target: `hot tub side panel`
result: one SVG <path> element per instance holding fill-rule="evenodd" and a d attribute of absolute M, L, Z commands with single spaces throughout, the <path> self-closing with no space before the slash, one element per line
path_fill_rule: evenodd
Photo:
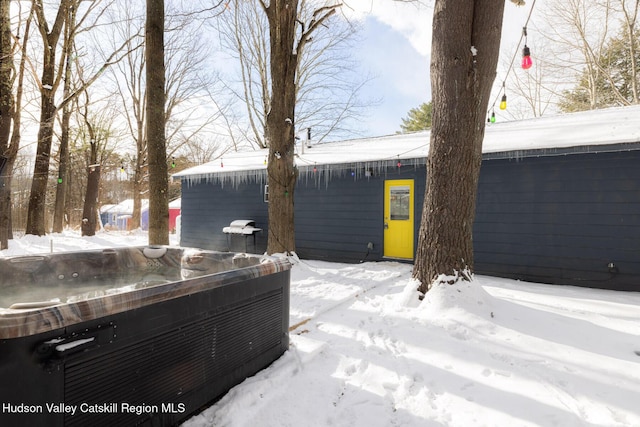
<path fill-rule="evenodd" d="M 15 405 L 41 405 L 44 412 L 32 414 L 2 413 L 2 426 L 41 425 L 56 426 L 175 425 L 210 404 L 235 385 L 264 368 L 282 355 L 288 349 L 289 295 L 290 270 L 223 284 L 208 290 L 82 323 L 38 335 L 0 341 L 0 373 L 3 383 L 0 393 L 0 402 Z M 47 402 L 77 407 L 75 415 L 50 413 L 46 406 Z M 43 342 L 65 337 L 70 349 L 43 351 Z M 206 276 L 191 280 L 208 281 Z"/>

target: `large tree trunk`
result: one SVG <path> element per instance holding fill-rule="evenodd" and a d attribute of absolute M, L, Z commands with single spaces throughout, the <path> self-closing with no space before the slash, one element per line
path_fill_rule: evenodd
<path fill-rule="evenodd" d="M 168 222 L 169 218 L 168 199 L 168 170 L 166 160 L 165 117 L 165 76 L 164 53 L 164 0 L 147 0 L 146 34 L 145 32 L 147 99 L 146 115 L 147 119 L 146 123 L 148 144 L 149 184 L 150 193 L 149 202 L 149 244 L 164 245 L 169 244 L 169 237 Z"/>
<path fill-rule="evenodd" d="M 86 193 L 83 210 L 83 216 L 81 226 L 81 232 L 82 236 L 94 236 L 96 231 L 97 221 L 97 207 L 99 191 L 100 177 L 100 166 L 95 164 L 88 167 L 88 175 Z"/>
<path fill-rule="evenodd" d="M 65 225 L 65 216 L 67 204 L 68 194 L 70 187 L 69 179 L 70 175 L 69 171 L 70 163 L 69 138 L 71 111 L 70 105 L 66 104 L 63 109 L 62 113 L 59 158 L 59 166 L 55 202 L 53 225 L 53 232 L 62 232 Z M 76 13 L 74 8 L 70 8 L 67 24 L 65 27 L 65 43 L 63 53 L 65 60 L 64 70 L 63 99 L 67 99 L 71 92 L 71 84 L 72 80 L 71 75 L 71 56 L 73 51 L 75 19 Z"/>
<path fill-rule="evenodd" d="M 41 236 L 46 234 L 45 223 L 47 180 L 48 182 L 49 166 L 53 134 L 53 128 L 56 109 L 53 103 L 53 99 L 52 94 L 43 94 L 41 98 L 42 105 L 40 119 L 40 128 L 38 134 L 38 140 L 35 163 L 29 201 L 26 230 L 26 234 L 38 235 Z M 52 92 L 47 89 L 46 92 Z"/>
<path fill-rule="evenodd" d="M 431 83 L 434 105 L 429 156 L 427 160 L 427 181 L 418 246 L 413 274 L 421 283 L 420 290 L 426 292 L 434 281 L 451 282 L 470 277 L 473 270 L 473 251 L 472 228 L 475 216 L 476 194 L 482 156 L 482 146 L 488 100 L 495 75 L 500 42 L 504 2 L 489 0 L 436 0 L 434 11 L 431 69 Z"/>
<path fill-rule="evenodd" d="M 12 73 L 13 67 L 13 57 L 11 37 L 10 14 L 10 0 L 0 0 L 0 58 L 0 112 L 0 249 L 7 249 L 10 231 L 11 195 L 9 173 L 10 168 L 9 149 L 9 143 L 13 113 Z"/>
<path fill-rule="evenodd" d="M 8 249 L 8 241 L 10 237 L 9 234 L 11 222 L 11 197 L 9 168 L 7 168 L 8 158 L 0 155 L 0 250 Z"/>
<path fill-rule="evenodd" d="M 295 76 L 297 64 L 297 56 L 294 49 L 297 11 L 297 1 L 272 0 L 266 9 L 270 30 L 270 61 L 272 90 L 271 109 L 266 118 L 266 133 L 269 152 L 267 171 L 269 188 L 269 204 L 268 209 L 269 227 L 267 254 L 295 252 L 294 213 L 294 193 L 297 176 L 297 171 L 294 165 L 295 121 L 294 113 L 295 107 Z"/>
<path fill-rule="evenodd" d="M 48 25 L 42 8 L 36 7 L 35 11 L 43 43 L 43 68 L 41 82 L 41 98 L 40 121 L 34 170 L 27 217 L 26 234 L 41 235 L 46 234 L 45 225 L 46 195 L 55 118 L 57 110 L 55 104 L 55 91 L 59 82 L 55 81 L 56 56 L 57 46 L 62 29 L 67 16 L 68 1 L 61 0 L 53 28 L 48 33 Z"/>

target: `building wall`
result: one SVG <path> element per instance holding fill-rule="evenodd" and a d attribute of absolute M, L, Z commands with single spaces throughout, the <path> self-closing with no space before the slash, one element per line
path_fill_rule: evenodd
<path fill-rule="evenodd" d="M 295 209 L 296 237 L 296 251 L 300 257 L 313 259 L 334 260 L 342 260 L 346 262 L 357 262 L 365 260 L 381 260 L 383 255 L 383 237 L 384 181 L 390 179 L 414 179 L 415 190 L 414 217 L 414 240 L 417 241 L 417 232 L 419 225 L 426 176 L 424 167 L 404 166 L 399 170 L 395 166 L 387 169 L 386 173 L 380 173 L 367 177 L 353 177 L 348 169 L 343 176 L 334 178 L 327 183 L 319 171 L 317 177 L 312 176 L 299 179 L 296 189 Z M 368 243 L 373 243 L 373 249 L 368 249 Z"/>
<path fill-rule="evenodd" d="M 387 173 L 355 178 L 347 171 L 343 174 L 333 173 L 330 181 L 325 180 L 324 171 L 319 171 L 314 175 L 300 177 L 295 190 L 295 204 L 296 252 L 301 258 L 351 262 L 382 259 L 383 241 L 383 223 L 384 179 L 415 179 L 415 238 L 416 242 L 424 191 L 425 179 L 424 167 L 403 166 L 400 170 L 391 167 Z M 268 231 L 268 205 L 264 201 L 264 183 L 243 183 L 236 186 L 207 182 L 191 185 L 182 183 L 181 245 L 206 249 L 245 251 L 245 242 L 248 251 L 257 253 L 266 252 Z M 241 236 L 227 236 L 221 231 L 235 219 L 252 219 L 263 231 L 257 235 L 255 247 L 251 236 L 247 241 Z M 368 243 L 373 243 L 373 250 L 368 250 Z"/>
<path fill-rule="evenodd" d="M 264 184 L 256 183 L 243 183 L 236 186 L 215 184 L 208 182 L 203 182 L 193 185 L 188 185 L 183 181 L 182 186 L 181 231 L 181 246 L 197 247 L 202 249 L 244 251 L 246 242 L 248 252 L 260 253 L 265 251 L 267 238 L 267 223 L 268 219 L 267 206 L 263 201 Z M 253 244 L 253 236 L 246 240 L 242 235 L 228 236 L 222 232 L 223 227 L 229 226 L 230 222 L 237 219 L 251 219 L 255 221 L 255 226 L 264 230 L 257 234 L 255 248 Z"/>
<path fill-rule="evenodd" d="M 478 273 L 545 283 L 553 283 L 623 290 L 640 290 L 640 150 L 627 152 L 579 154 L 548 157 L 529 157 L 518 160 L 484 160 L 480 177 L 474 233 L 475 266 Z"/>
<path fill-rule="evenodd" d="M 588 153 L 506 159 L 484 159 L 481 171 L 474 228 L 475 273 L 547 283 L 566 284 L 624 290 L 640 290 L 640 151 Z M 347 172 L 326 182 L 323 176 L 300 176 L 295 195 L 297 252 L 300 257 L 348 262 L 383 259 L 383 214 L 384 180 L 413 178 L 415 183 L 415 221 L 414 236 L 417 241 L 425 184 L 425 167 L 403 166 L 399 172 L 396 167 L 376 176 L 354 178 Z M 219 186 L 207 183 L 188 186 L 183 182 L 182 229 L 181 244 L 215 250 L 229 250 L 227 237 L 221 230 L 234 219 L 253 219 L 264 231 L 257 236 L 255 249 L 252 240 L 247 241 L 249 251 L 258 253 L 266 251 L 267 233 L 267 204 L 263 201 L 264 183 Z M 235 238 L 230 249 L 244 251 L 244 240 Z M 373 243 L 373 250 L 367 251 L 368 242 Z"/>

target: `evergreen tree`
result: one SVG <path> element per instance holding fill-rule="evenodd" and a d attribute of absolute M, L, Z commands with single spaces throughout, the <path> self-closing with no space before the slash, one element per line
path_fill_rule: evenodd
<path fill-rule="evenodd" d="M 419 131 L 429 129 L 431 128 L 432 114 L 432 102 L 431 102 L 421 104 L 418 108 L 413 108 L 408 112 L 407 117 L 402 119 L 401 129 L 401 133 L 405 133 Z"/>
<path fill-rule="evenodd" d="M 599 58 L 596 69 L 597 73 L 594 78 L 590 78 L 589 72 L 585 69 L 581 75 L 579 81 L 573 89 L 565 91 L 559 103 L 561 111 L 570 112 L 634 104 L 637 96 L 634 92 L 640 84 L 640 72 L 637 68 L 637 64 L 640 64 L 640 49 L 631 49 L 629 37 L 623 34 L 619 35 L 610 39 Z M 640 39 L 640 31 L 636 31 L 634 41 L 636 47 Z M 635 61 L 631 60 L 630 52 L 634 53 Z M 589 95 L 592 91 L 596 94 L 592 99 Z"/>

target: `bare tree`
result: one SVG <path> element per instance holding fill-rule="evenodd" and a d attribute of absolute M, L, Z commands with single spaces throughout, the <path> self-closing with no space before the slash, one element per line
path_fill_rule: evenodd
<path fill-rule="evenodd" d="M 53 223 L 53 232 L 62 232 L 64 225 L 66 195 L 69 184 L 68 180 L 69 174 L 68 170 L 70 161 L 69 146 L 69 131 L 71 115 L 71 103 L 67 103 L 62 109 L 61 129 L 59 155 L 59 163 Z M 76 21 L 76 7 L 70 7 L 68 17 L 68 21 L 65 27 L 64 41 L 62 49 L 64 61 L 63 99 L 68 98 L 72 89 L 72 71 L 71 63 L 72 53 L 74 49 Z"/>
<path fill-rule="evenodd" d="M 475 201 L 481 162 L 486 113 L 491 89 L 495 78 L 501 32 L 504 3 L 490 0 L 437 0 L 434 7 L 431 70 L 431 84 L 434 104 L 429 155 L 427 159 L 427 180 L 418 245 L 413 274 L 421 283 L 420 290 L 425 293 L 433 283 L 469 280 L 473 269 L 473 253 L 472 230 L 475 213 Z"/>
<path fill-rule="evenodd" d="M 512 97 L 523 102 L 510 102 L 508 110 L 500 112 L 516 120 L 533 117 L 539 117 L 545 114 L 549 109 L 553 109 L 558 98 L 565 76 L 557 72 L 556 68 L 546 59 L 550 56 L 544 42 L 539 42 L 530 47 L 535 65 L 527 70 L 523 70 L 518 67 L 513 67 L 506 82 L 508 93 L 516 96 Z M 504 69 L 513 65 L 506 61 Z M 513 58 L 507 58 L 508 62 Z M 494 101 L 498 100 L 497 96 Z"/>
<path fill-rule="evenodd" d="M 116 10 L 117 15 L 112 15 L 112 21 L 116 22 L 113 27 L 118 39 L 127 41 L 130 54 L 114 67 L 112 75 L 118 95 L 122 104 L 122 116 L 125 120 L 131 137 L 135 144 L 135 150 L 132 160 L 131 168 L 133 175 L 131 184 L 132 188 L 133 201 L 132 228 L 140 228 L 141 212 L 141 195 L 147 187 L 147 140 L 145 132 L 146 115 L 145 68 L 145 60 L 144 51 L 136 39 L 144 23 L 142 16 L 137 15 L 138 11 L 132 7 Z"/>
<path fill-rule="evenodd" d="M 567 76 L 567 70 L 573 70 L 570 81 L 565 81 L 565 85 L 572 84 L 572 89 L 564 91 L 559 102 L 560 108 L 565 111 L 572 111 L 638 103 L 639 70 L 637 65 L 638 59 L 638 15 L 640 11 L 640 0 L 604 0 L 598 1 L 578 0 L 552 1 L 545 10 L 544 19 L 549 22 L 548 31 L 541 33 L 551 41 L 549 46 L 556 49 L 546 56 L 558 72 Z"/>
<path fill-rule="evenodd" d="M 8 249 L 11 198 L 10 186 L 6 186 L 5 181 L 9 180 L 5 172 L 9 160 L 8 153 L 14 106 L 13 83 L 13 44 L 11 35 L 10 0 L 0 0 L 0 206 L 0 249 Z"/>
<path fill-rule="evenodd" d="M 251 132 L 247 139 L 260 147 L 266 148 L 265 135 L 266 115 L 270 109 L 271 98 L 269 88 L 269 49 L 268 45 L 269 35 L 269 24 L 258 3 L 235 0 L 227 4 L 224 12 L 217 19 L 218 29 L 228 50 L 236 53 L 240 72 L 241 91 L 235 91 L 229 87 L 236 95 L 244 103 Z"/>
<path fill-rule="evenodd" d="M 72 0 L 61 0 L 52 26 L 50 26 L 45 15 L 44 6 L 41 0 L 34 0 L 36 21 L 43 43 L 43 65 L 40 84 L 41 94 L 40 123 L 38 134 L 38 140 L 33 178 L 30 196 L 26 234 L 45 235 L 45 202 L 53 135 L 53 130 L 56 112 L 55 93 L 61 78 L 61 74 L 56 75 L 58 45 Z"/>
<path fill-rule="evenodd" d="M 366 76 L 357 75 L 357 66 L 347 52 L 347 48 L 353 44 L 357 31 L 355 25 L 342 19 L 332 19 L 331 25 L 316 26 L 311 43 L 305 43 L 298 53 L 295 76 L 296 92 L 296 125 L 298 129 L 313 128 L 314 140 L 320 141 L 330 134 L 336 136 L 349 134 L 348 124 L 356 120 L 366 108 L 360 97 L 361 88 L 371 80 Z M 244 105 L 250 130 L 247 139 L 259 147 L 266 148 L 266 117 L 271 108 L 273 94 L 270 86 L 271 76 L 270 66 L 269 23 L 256 2 L 236 0 L 228 3 L 226 9 L 216 21 L 226 52 L 231 52 L 238 60 L 240 89 L 234 91 L 232 83 L 227 86 Z M 298 0 L 297 22 L 301 29 L 314 20 L 316 1 Z"/>
<path fill-rule="evenodd" d="M 169 245 L 169 235 L 168 222 L 169 218 L 168 199 L 168 170 L 167 166 L 165 128 L 166 123 L 165 106 L 165 73 L 164 50 L 164 0 L 147 0 L 147 7 L 145 37 L 146 76 L 146 92 L 147 96 L 146 111 L 146 133 L 148 140 L 149 180 L 150 195 L 149 200 L 149 244 Z"/>
<path fill-rule="evenodd" d="M 544 19 L 548 24 L 548 30 L 540 34 L 549 40 L 549 54 L 547 58 L 550 68 L 571 79 L 567 83 L 575 82 L 584 76 L 583 88 L 586 94 L 587 103 L 591 109 L 596 108 L 599 104 L 597 83 L 603 74 L 598 62 L 611 32 L 612 18 L 611 0 L 604 0 L 600 3 L 587 0 L 565 0 L 552 2 L 543 12 Z"/>
<path fill-rule="evenodd" d="M 77 25 L 70 29 L 70 34 L 75 34 L 85 25 L 92 28 L 94 23 L 87 22 L 88 17 L 95 13 L 100 17 L 108 5 L 102 5 L 101 1 L 89 2 L 83 2 L 79 0 L 61 0 L 55 15 L 54 23 L 50 28 L 42 0 L 34 0 L 35 4 L 34 9 L 37 25 L 43 42 L 43 61 L 41 78 L 39 84 L 41 98 L 38 140 L 32 185 L 30 196 L 26 230 L 27 234 L 45 235 L 45 201 L 56 114 L 81 94 L 101 76 L 104 70 L 121 59 L 121 52 L 126 48 L 125 43 L 108 56 L 93 75 L 81 86 L 57 103 L 55 97 L 57 91 L 63 78 L 66 60 L 66 55 L 71 51 L 62 49 L 59 59 L 58 54 L 62 32 L 65 27 L 72 25 L 70 18 L 71 14 L 80 11 L 80 7 L 88 3 L 82 12 L 82 16 L 77 16 Z"/>
<path fill-rule="evenodd" d="M 205 62 L 208 50 L 195 19 L 198 15 L 170 10 L 166 14 L 166 25 L 164 45 L 165 77 L 165 142 L 167 149 L 167 159 L 179 150 L 180 146 L 203 134 L 219 114 L 216 108 L 210 108 L 209 92 L 216 84 L 216 75 L 206 68 Z M 132 156 L 132 171 L 133 205 L 132 228 L 140 227 L 142 196 L 148 192 L 148 145 L 146 133 L 146 117 L 147 89 L 145 71 L 147 63 L 144 49 L 135 47 L 139 45 L 135 38 L 144 24 L 142 11 L 132 6 L 125 9 L 112 11 L 111 18 L 116 36 L 114 41 L 116 45 L 122 40 L 129 40 L 130 55 L 112 69 L 111 77 L 123 107 L 120 112 L 127 124 L 131 138 L 135 143 L 135 151 Z"/>
<path fill-rule="evenodd" d="M 310 40 L 313 33 L 333 15 L 340 4 L 334 4 L 318 8 L 312 13 L 310 21 L 305 23 L 299 20 L 297 1 L 283 0 L 271 0 L 268 5 L 265 1 L 259 0 L 267 16 L 269 27 L 269 34 L 271 85 L 271 94 L 279 94 L 271 98 L 270 109 L 266 117 L 266 142 L 269 147 L 267 171 L 270 194 L 268 210 L 269 222 L 269 230 L 267 248 L 268 254 L 295 252 L 294 212 L 293 203 L 297 172 L 294 163 L 296 87 L 296 74 L 304 47 Z"/>
<path fill-rule="evenodd" d="M 638 52 L 640 49 L 640 43 L 638 23 L 640 8 L 640 0 L 618 0 L 616 5 L 619 9 L 619 12 L 622 16 L 622 33 L 627 42 L 628 64 L 628 90 L 631 96 L 627 97 L 620 93 L 616 80 L 617 76 L 613 73 L 607 73 L 612 89 L 616 91 L 616 94 L 619 99 L 623 99 L 622 103 L 636 104 L 640 103 L 640 68 L 638 65 Z"/>
<path fill-rule="evenodd" d="M 30 33 L 31 24 L 34 16 L 32 4 L 25 21 L 24 35 L 21 39 L 19 29 L 12 45 L 10 57 L 3 54 L 3 61 L 11 62 L 15 53 L 20 52 L 18 68 L 14 73 L 17 77 L 14 83 L 11 75 L 8 80 L 1 79 L 7 83 L 11 82 L 15 84 L 15 95 L 11 112 L 7 117 L 11 118 L 13 125 L 9 145 L 4 145 L 4 138 L 0 144 L 0 155 L 4 156 L 6 160 L 3 169 L 0 188 L 0 240 L 0 249 L 6 249 L 8 245 L 8 239 L 13 239 L 13 214 L 12 210 L 13 200 L 12 194 L 15 163 L 18 157 L 21 135 L 22 105 L 27 55 L 26 51 Z M 19 3 L 17 12 L 18 19 L 22 20 L 22 11 Z M 17 28 L 21 27 L 20 20 Z"/>

